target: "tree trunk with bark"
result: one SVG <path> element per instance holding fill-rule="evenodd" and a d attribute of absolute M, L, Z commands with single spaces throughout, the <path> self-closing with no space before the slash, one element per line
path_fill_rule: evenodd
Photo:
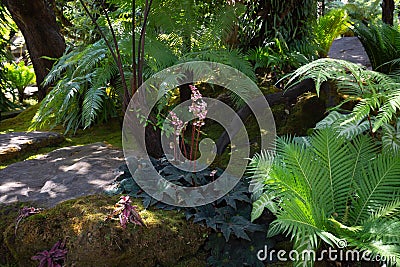
<path fill-rule="evenodd" d="M 394 14 L 395 5 L 394 0 L 383 0 L 382 3 L 382 19 L 384 23 L 388 24 L 393 26 Z"/>
<path fill-rule="evenodd" d="M 65 50 L 65 41 L 60 32 L 60 29 L 56 21 L 56 18 L 50 6 L 43 0 L 1 0 L 3 5 L 5 5 L 24 37 L 33 66 L 35 71 L 37 84 L 39 88 L 38 93 L 38 98 L 40 102 L 46 95 L 48 88 L 41 85 L 45 77 L 52 68 L 54 61 L 43 58 L 43 57 L 58 58 L 62 56 Z"/>

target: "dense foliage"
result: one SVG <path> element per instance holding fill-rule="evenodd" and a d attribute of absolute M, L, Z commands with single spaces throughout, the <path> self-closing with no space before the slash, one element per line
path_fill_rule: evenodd
<path fill-rule="evenodd" d="M 254 172 L 254 178 L 264 184 L 264 193 L 253 205 L 253 219 L 257 218 L 265 207 L 271 207 L 277 217 L 268 230 L 268 235 L 273 236 L 279 233 L 283 233 L 291 237 L 294 242 L 294 250 L 301 251 L 308 249 L 316 250 L 325 244 L 337 248 L 339 240 L 345 239 L 349 248 L 354 248 L 384 257 L 388 260 L 388 264 L 393 265 L 400 259 L 400 237 L 395 231 L 400 225 L 399 219 L 400 199 L 398 194 L 400 169 L 400 158 L 398 154 L 386 153 L 382 154 L 378 152 L 372 138 L 361 135 L 356 137 L 350 142 L 330 128 L 317 130 L 311 137 L 308 145 L 298 142 L 291 138 L 279 138 L 276 143 L 276 153 L 272 159 L 270 154 L 264 153 L 254 158 L 252 164 Z"/>
<path fill-rule="evenodd" d="M 207 246 L 211 254 L 208 261 L 211 266 L 219 266 L 224 263 L 228 266 L 237 266 L 237 264 L 246 263 L 251 264 L 251 266 L 264 266 L 257 258 L 256 252 L 264 247 L 265 244 L 273 244 L 274 242 L 266 238 L 266 226 L 250 222 L 251 205 L 250 194 L 248 188 L 248 179 L 244 178 L 235 186 L 235 188 L 222 198 L 212 203 L 202 206 L 183 209 L 188 220 L 192 218 L 194 222 L 203 224 L 215 231 L 209 238 Z M 175 184 L 183 186 L 204 185 L 217 178 L 222 174 L 223 170 L 218 168 L 215 171 L 209 168 L 193 173 L 184 171 L 176 168 L 165 157 L 158 160 L 151 158 L 152 163 L 157 171 L 166 179 Z M 163 209 L 176 209 L 176 207 L 167 205 L 156 200 L 140 189 L 130 173 L 126 165 L 120 166 L 120 175 L 116 178 L 115 185 L 115 189 L 107 192 L 112 195 L 122 193 L 128 194 L 133 197 L 142 198 L 145 207 L 154 206 Z M 146 175 L 147 169 L 152 170 L 151 166 L 145 167 L 145 162 L 136 161 L 136 159 L 130 159 L 129 162 L 137 162 L 132 165 L 138 166 L 139 165 L 143 166 L 132 175 Z M 243 253 L 235 253 L 240 250 Z"/>

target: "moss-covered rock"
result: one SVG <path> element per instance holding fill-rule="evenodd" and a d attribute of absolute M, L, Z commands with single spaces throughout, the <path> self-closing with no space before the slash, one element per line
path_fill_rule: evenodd
<path fill-rule="evenodd" d="M 105 221 L 106 216 L 113 210 L 113 205 L 118 201 L 119 197 L 111 197 L 95 195 L 64 202 L 53 208 L 27 218 L 20 223 L 16 237 L 14 233 L 15 223 L 9 223 L 4 232 L 5 246 L 15 261 L 21 266 L 34 266 L 38 263 L 29 259 L 38 252 L 49 249 L 59 240 L 66 239 L 66 246 L 68 250 L 66 265 L 71 266 L 177 266 L 183 262 L 197 262 L 197 266 L 205 266 L 203 259 L 196 259 L 196 255 L 206 239 L 208 231 L 201 226 L 185 220 L 183 212 L 156 210 L 152 209 L 144 210 L 139 200 L 133 200 L 132 204 L 138 206 L 141 216 L 148 227 L 142 227 L 129 224 L 126 229 L 122 228 L 117 220 Z"/>
<path fill-rule="evenodd" d="M 5 235 L 3 235 L 3 234 L 7 228 L 11 225 L 15 223 L 15 219 L 17 218 L 18 212 L 21 207 L 21 203 L 13 203 L 13 204 L 5 206 L 6 205 L 0 205 L 0 266 L 15 263 L 15 259 L 12 256 L 10 251 L 7 247 L 4 240 Z"/>
<path fill-rule="evenodd" d="M 306 93 L 299 97 L 296 103 L 290 108 L 285 108 L 282 104 L 281 106 L 277 106 L 273 109 L 273 113 L 275 118 L 277 130 L 277 134 L 280 135 L 289 134 L 293 135 L 302 136 L 307 135 L 310 128 L 314 128 L 317 122 L 324 118 L 326 110 L 324 100 L 311 93 Z"/>

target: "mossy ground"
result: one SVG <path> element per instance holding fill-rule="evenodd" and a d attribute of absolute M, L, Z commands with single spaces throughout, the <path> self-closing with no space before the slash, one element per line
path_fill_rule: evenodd
<path fill-rule="evenodd" d="M 119 200 L 118 196 L 111 197 L 98 195 L 93 195 L 63 202 L 51 209 L 46 210 L 39 214 L 33 215 L 23 220 L 20 224 L 15 235 L 15 225 L 14 221 L 19 207 L 2 207 L 0 212 L 7 215 L 0 225 L 4 233 L 3 248 L 5 243 L 4 255 L 0 256 L 9 260 L 0 264 L 7 264 L 16 263 L 21 266 L 34 266 L 38 263 L 29 259 L 38 252 L 50 249 L 57 241 L 66 239 L 68 252 L 66 266 L 189 266 L 181 263 L 190 262 L 192 266 L 205 266 L 205 256 L 198 252 L 208 235 L 208 230 L 197 224 L 187 222 L 183 213 L 176 211 L 167 211 L 152 209 L 144 210 L 140 200 L 133 200 L 132 204 L 137 206 L 147 227 L 142 227 L 129 224 L 125 230 L 120 225 L 118 220 L 104 220 L 113 209 L 113 205 Z"/>

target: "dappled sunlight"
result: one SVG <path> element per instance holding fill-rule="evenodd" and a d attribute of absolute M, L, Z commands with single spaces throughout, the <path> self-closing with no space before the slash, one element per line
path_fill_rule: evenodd
<path fill-rule="evenodd" d="M 82 162 L 78 161 L 78 162 L 70 166 L 60 166 L 62 167 L 58 168 L 64 172 L 74 171 L 78 174 L 82 174 L 82 175 L 86 174 L 90 171 L 91 165 L 91 164 L 84 162 Z"/>
<path fill-rule="evenodd" d="M 123 155 L 122 151 L 109 148 L 101 143 L 91 145 L 63 148 L 56 150 L 38 158 L 12 164 L 4 169 L 0 170 L 0 195 L 6 195 L 1 197 L 0 203 L 20 201 L 33 201 L 39 203 L 44 206 L 51 207 L 64 200 L 78 197 L 89 194 L 102 193 L 113 181 L 115 177 L 114 170 L 123 163 Z"/>
<path fill-rule="evenodd" d="M 8 182 L 1 185 L 0 186 L 0 193 L 4 193 L 7 192 L 24 187 L 27 185 L 19 182 Z"/>

